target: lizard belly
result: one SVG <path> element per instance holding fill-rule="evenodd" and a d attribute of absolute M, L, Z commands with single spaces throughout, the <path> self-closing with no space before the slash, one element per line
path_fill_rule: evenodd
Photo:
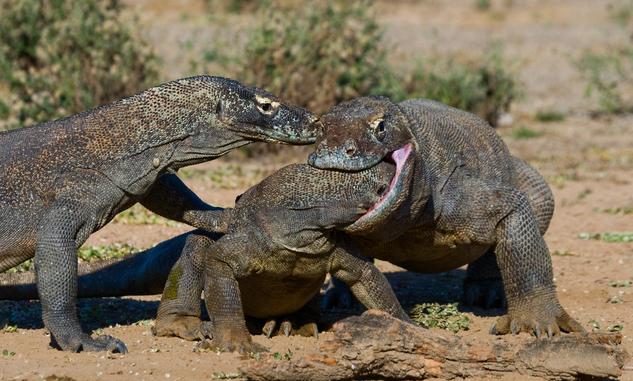
<path fill-rule="evenodd" d="M 290 277 L 281 279 L 264 274 L 256 274 L 239 280 L 240 291 L 244 313 L 249 316 L 260 318 L 265 318 L 293 313 L 297 311 L 307 304 L 320 290 L 325 278 L 325 272 L 321 277 L 309 278 Z"/>
<path fill-rule="evenodd" d="M 425 232 L 415 234 L 411 233 L 389 242 L 379 245 L 368 246 L 364 251 L 368 256 L 390 262 L 411 271 L 426 273 L 431 273 L 447 271 L 463 266 L 474 261 L 483 255 L 490 248 L 489 244 L 470 243 L 466 238 L 457 234 L 446 234 L 434 232 Z"/>

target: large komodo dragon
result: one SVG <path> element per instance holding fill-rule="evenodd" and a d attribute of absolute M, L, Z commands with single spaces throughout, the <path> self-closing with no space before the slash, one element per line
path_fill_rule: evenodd
<path fill-rule="evenodd" d="M 397 162 L 396 182 L 402 182 L 400 194 L 389 193 L 383 202 L 346 229 L 365 256 L 386 260 L 409 270 L 427 273 L 445 271 L 469 264 L 465 286 L 465 300 L 470 303 L 481 298 L 489 302 L 496 297 L 495 290 L 505 290 L 508 313 L 496 322 L 490 332 L 500 334 L 524 331 L 550 336 L 562 331 L 583 331 L 582 327 L 566 313 L 557 299 L 550 255 L 543 237 L 555 208 L 551 191 L 542 177 L 524 162 L 512 156 L 496 132 L 484 121 L 472 114 L 429 100 L 408 100 L 397 104 L 384 97 L 363 97 L 338 105 L 320 119 L 325 129 L 308 161 L 318 168 L 354 171 L 369 168 L 384 160 Z"/>
<path fill-rule="evenodd" d="M 223 216 L 229 222 L 226 235 L 196 231 L 167 241 L 148 251 L 108 265 L 85 266 L 82 272 L 89 272 L 80 278 L 80 296 L 97 296 L 131 293 L 157 292 L 165 284 L 154 331 L 155 335 L 176 336 L 191 340 L 203 337 L 213 338 L 207 345 L 246 353 L 257 350 L 245 325 L 244 315 L 260 318 L 278 318 L 299 311 L 318 293 L 328 272 L 350 286 L 353 293 L 366 307 L 381 309 L 403 320 L 408 320 L 383 274 L 375 266 L 359 255 L 353 243 L 342 232 L 377 202 L 388 190 L 396 168 L 392 164 L 382 163 L 366 171 L 355 173 L 319 170 L 304 164 L 288 166 L 271 175 L 239 197 L 234 209 L 226 211 Z M 35 296 L 34 284 L 0 287 L 0 297 L 11 295 L 27 298 Z M 17 274 L 4 274 L 2 284 L 23 283 L 32 279 L 27 273 Z M 200 297 L 203 289 L 210 322 L 200 323 Z M 156 269 L 164 269 L 176 260 L 165 285 L 166 272 Z M 131 279 L 146 279 L 146 284 L 132 284 Z M 269 324 L 267 328 L 269 335 L 275 327 Z"/>
<path fill-rule="evenodd" d="M 102 227 L 118 213 L 138 202 L 160 215 L 199 227 L 215 229 L 218 212 L 195 196 L 173 173 L 180 167 L 210 160 L 255 140 L 304 144 L 313 142 L 316 118 L 306 110 L 286 105 L 265 91 L 244 86 L 237 81 L 216 77 L 202 76 L 173 81 L 111 104 L 63 119 L 0 134 L 0 271 L 4 271 L 34 256 L 38 288 L 44 324 L 51 334 L 51 341 L 63 349 L 73 351 L 111 350 L 125 352 L 125 344 L 114 338 L 105 335 L 94 339 L 82 331 L 76 314 L 77 272 L 76 252 L 90 234 Z"/>

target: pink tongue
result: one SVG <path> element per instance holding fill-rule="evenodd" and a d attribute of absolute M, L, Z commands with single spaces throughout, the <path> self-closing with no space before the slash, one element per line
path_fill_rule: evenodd
<path fill-rule="evenodd" d="M 401 174 L 403 166 L 405 162 L 411 151 L 411 144 L 406 144 L 405 146 L 391 153 L 391 157 L 394 161 L 396 165 L 396 170 L 394 175 L 389 185 L 389 187 L 382 195 L 376 204 L 373 205 L 359 220 L 367 217 L 385 201 L 390 193 L 391 193 Z"/>

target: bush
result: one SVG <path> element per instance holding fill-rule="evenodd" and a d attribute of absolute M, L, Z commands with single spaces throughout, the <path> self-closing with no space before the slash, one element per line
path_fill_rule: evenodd
<path fill-rule="evenodd" d="M 215 13 L 218 9 L 223 10 L 234 13 L 239 13 L 239 12 L 256 10 L 259 6 L 260 1 L 250 0 L 205 0 L 205 5 L 211 10 Z"/>
<path fill-rule="evenodd" d="M 586 52 L 576 64 L 582 76 L 587 82 L 585 93 L 586 97 L 596 98 L 598 105 L 598 111 L 605 113 L 619 113 L 631 110 L 630 99 L 625 99 L 625 95 L 631 88 L 631 78 L 633 78 L 633 50 L 627 47 L 619 49 L 613 48 L 608 51 L 601 53 Z"/>
<path fill-rule="evenodd" d="M 309 3 L 276 0 L 261 6 L 261 22 L 249 33 L 245 50 L 231 55 L 229 47 L 206 47 L 202 56 L 191 67 L 197 70 L 221 67 L 231 76 L 266 89 L 290 101 L 319 113 L 323 113 L 336 104 L 355 97 L 372 94 L 386 95 L 396 101 L 416 97 L 430 98 L 478 114 L 495 126 L 500 113 L 506 112 L 519 93 L 517 82 L 506 68 L 499 51 L 495 50 L 472 62 L 464 63 L 450 58 L 440 58 L 427 61 L 435 64 L 418 64 L 413 71 L 396 68 L 387 62 L 387 51 L 382 40 L 384 30 L 376 23 L 371 0 L 348 2 L 340 0 L 326 0 Z"/>
<path fill-rule="evenodd" d="M 286 99 L 320 113 L 342 101 L 369 93 L 384 87 L 383 74 L 389 71 L 384 50 L 381 45 L 382 31 L 374 19 L 370 0 L 349 2 L 339 1 L 315 2 L 308 6 L 285 8 L 275 2 L 263 8 L 265 13 L 260 24 L 252 31 L 237 76 L 248 82 L 267 89 Z"/>
<path fill-rule="evenodd" d="M 157 59 L 147 44 L 132 30 L 119 20 L 121 6 L 117 0 L 0 0 L 4 15 L 0 19 L 0 130 L 13 128 L 54 119 L 79 112 L 129 95 L 155 82 L 157 78 Z"/>
<path fill-rule="evenodd" d="M 489 122 L 492 126 L 496 126 L 500 115 L 508 110 L 511 104 L 519 95 L 519 87 L 516 81 L 506 68 L 499 52 L 495 50 L 478 62 L 462 63 L 452 60 L 438 60 L 432 65 L 419 64 L 406 82 L 405 92 L 409 98 L 416 97 L 433 99 L 457 108 L 475 113 Z"/>

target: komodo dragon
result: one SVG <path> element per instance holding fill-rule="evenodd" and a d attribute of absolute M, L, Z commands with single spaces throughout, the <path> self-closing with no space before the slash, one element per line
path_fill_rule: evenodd
<path fill-rule="evenodd" d="M 465 286 L 466 300 L 472 302 L 483 293 L 484 299 L 493 299 L 486 292 L 500 277 L 507 301 L 508 313 L 499 319 L 491 329 L 491 333 L 502 334 L 524 331 L 551 336 L 561 331 L 584 331 L 580 324 L 571 318 L 561 306 L 556 296 L 551 260 L 543 235 L 549 224 L 554 207 L 551 191 L 541 176 L 524 162 L 512 156 L 499 136 L 487 123 L 474 115 L 434 101 L 419 99 L 395 103 L 384 97 L 363 97 L 338 105 L 321 117 L 323 131 L 309 160 L 310 164 L 319 168 L 355 171 L 369 168 L 385 160 L 397 163 L 395 181 L 402 182 L 400 194 L 388 193 L 383 201 L 346 229 L 365 256 L 388 261 L 409 270 L 427 273 L 445 271 L 469 264 Z"/>
<path fill-rule="evenodd" d="M 365 258 L 359 256 L 354 246 L 341 231 L 360 217 L 388 191 L 394 172 L 394 165 L 382 163 L 365 171 L 354 173 L 319 170 L 304 164 L 290 165 L 271 175 L 239 197 L 234 209 L 224 212 L 229 226 L 226 235 L 210 234 L 200 230 L 169 240 L 149 251 L 109 265 L 85 266 L 88 273 L 80 278 L 80 296 L 109 296 L 134 293 L 157 292 L 158 284 L 165 284 L 154 333 L 161 336 L 177 336 L 191 340 L 204 336 L 212 338 L 209 346 L 244 352 L 258 351 L 246 328 L 244 315 L 260 318 L 274 318 L 291 314 L 300 310 L 318 293 L 328 272 L 349 285 L 355 296 L 367 307 L 381 309 L 403 320 L 409 320 L 382 273 Z M 14 285 L 32 280 L 28 273 L 4 274 L 0 284 L 13 284 L 0 287 L 0 297 L 15 295 L 21 298 L 35 297 L 34 284 Z M 200 297 L 203 289 L 211 323 L 200 323 Z M 165 272 L 156 273 L 155 269 L 163 269 L 179 257 L 165 282 Z M 148 284 L 129 284 L 131 278 L 148 280 Z"/>
<path fill-rule="evenodd" d="M 217 77 L 201 76 L 173 81 L 110 104 L 63 119 L 0 134 L 0 271 L 4 271 L 34 256 L 38 288 L 44 324 L 51 334 L 51 343 L 69 351 L 91 351 L 108 350 L 126 352 L 125 344 L 113 337 L 103 336 L 94 339 L 82 331 L 76 312 L 77 274 L 76 252 L 91 233 L 101 228 L 118 213 L 138 202 L 160 215 L 199 227 L 214 229 L 218 212 L 198 198 L 172 173 L 181 167 L 210 160 L 255 140 L 303 144 L 314 142 L 316 118 L 306 110 L 287 105 L 263 90 L 247 87 L 236 81 Z"/>

